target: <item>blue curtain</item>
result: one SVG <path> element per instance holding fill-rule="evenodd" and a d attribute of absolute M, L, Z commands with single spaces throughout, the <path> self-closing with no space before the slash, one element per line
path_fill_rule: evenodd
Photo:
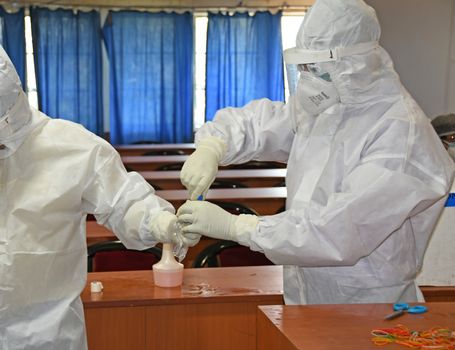
<path fill-rule="evenodd" d="M 52 117 L 70 120 L 81 124 L 91 131 L 99 135 L 103 134 L 102 91 L 101 45 L 100 15 L 97 11 L 85 12 L 59 9 L 54 11 L 42 8 L 32 8 L 31 14 L 38 96 L 40 108 L 43 112 Z"/>
<path fill-rule="evenodd" d="M 128 11 L 110 12 L 103 30 L 110 63 L 110 135 L 112 144 L 125 144 L 139 142 L 178 143 L 191 142 L 193 138 L 192 132 L 193 90 L 193 18 L 191 14 L 155 13 Z"/>
<path fill-rule="evenodd" d="M 9 56 L 15 67 L 25 90 L 26 84 L 25 48 L 25 40 L 24 17 L 24 10 L 22 9 L 14 13 L 7 13 L 0 5 L 0 17 L 3 21 L 2 45 Z"/>
<path fill-rule="evenodd" d="M 238 13 L 232 16 L 221 14 L 209 14 L 208 25 L 206 83 L 206 120 L 212 120 L 217 110 L 228 106 L 235 107 L 242 106 L 253 99 L 266 98 L 277 101 L 284 101 L 284 90 L 281 31 L 281 12 L 274 15 L 268 12 L 257 12 L 254 16 L 250 16 L 246 13 Z"/>

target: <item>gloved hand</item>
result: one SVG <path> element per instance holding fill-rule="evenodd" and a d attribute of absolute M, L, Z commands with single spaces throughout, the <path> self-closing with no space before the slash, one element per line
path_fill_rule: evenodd
<path fill-rule="evenodd" d="M 197 234 L 193 234 L 183 235 L 180 229 L 180 226 L 177 221 L 177 217 L 173 214 L 167 211 L 163 211 L 154 216 L 150 225 L 150 229 L 156 241 L 164 243 L 173 243 L 173 253 L 181 262 L 185 257 L 189 248 L 195 245 L 199 242 L 201 235 Z"/>
<path fill-rule="evenodd" d="M 182 232 L 185 237 L 191 234 L 200 234 L 219 239 L 235 241 L 245 246 L 249 246 L 251 233 L 255 231 L 258 223 L 258 218 L 254 215 L 243 214 L 239 215 L 233 215 L 216 205 L 205 201 L 188 201 L 179 208 L 177 213 L 178 221 L 182 227 Z"/>
<path fill-rule="evenodd" d="M 223 158 L 226 151 L 226 145 L 224 141 L 216 137 L 208 137 L 199 142 L 196 149 L 189 157 L 183 165 L 180 175 L 181 182 L 190 191 L 190 200 L 196 200 L 201 194 L 204 199 L 210 186 L 213 182 L 217 174 L 219 161 Z"/>
<path fill-rule="evenodd" d="M 191 247 L 197 244 L 200 238 L 200 235 L 192 234 L 194 235 L 183 235 L 177 222 L 177 216 L 167 211 L 161 211 L 155 216 L 153 218 L 150 225 L 150 229 L 156 241 L 164 243 L 171 243 L 178 247 Z"/>

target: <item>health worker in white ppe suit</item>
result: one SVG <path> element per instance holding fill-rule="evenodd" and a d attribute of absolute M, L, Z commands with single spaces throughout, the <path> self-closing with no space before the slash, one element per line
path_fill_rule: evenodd
<path fill-rule="evenodd" d="M 444 210 L 439 218 L 430 240 L 424 257 L 422 269 L 417 278 L 418 285 L 446 286 L 451 286 L 455 285 L 455 236 L 454 232 L 455 222 L 455 181 L 452 185 L 449 196 L 445 204 Z M 448 114 L 439 116 L 433 119 L 431 123 L 453 161 L 455 161 L 455 114 Z"/>
<path fill-rule="evenodd" d="M 128 248 L 145 249 L 159 242 L 174 242 L 185 250 L 183 237 L 174 228 L 177 219 L 170 204 L 154 194 L 154 190 L 138 173 L 127 173 L 117 152 L 105 141 L 72 122 L 51 118 L 30 107 L 20 84 L 19 77 L 4 50 L 0 47 L 0 270 L 0 350 L 87 350 L 85 331 L 83 307 L 79 296 L 85 285 L 87 276 L 86 217 L 88 213 L 94 214 L 98 222 L 111 229 Z"/>
<path fill-rule="evenodd" d="M 176 212 L 185 234 L 199 234 L 236 241 L 266 255 L 273 262 L 284 266 L 284 291 L 286 304 L 353 303 L 416 301 L 423 297 L 415 281 L 430 234 L 444 205 L 454 173 L 452 161 L 442 146 L 428 119 L 402 85 L 389 56 L 379 45 L 380 27 L 374 10 L 360 0 L 317 0 L 305 17 L 297 36 L 297 46 L 284 54 L 286 62 L 300 65 L 301 71 L 296 94 L 285 104 L 264 99 L 254 101 L 241 108 L 228 108 L 218 111 L 213 122 L 206 123 L 196 134 L 196 149 L 183 166 L 181 173 L 182 183 L 188 188 L 193 199 L 206 192 L 216 175 L 218 164 L 244 163 L 251 160 L 287 162 L 287 201 L 285 212 L 272 216 L 233 215 L 208 202 L 188 201 Z"/>

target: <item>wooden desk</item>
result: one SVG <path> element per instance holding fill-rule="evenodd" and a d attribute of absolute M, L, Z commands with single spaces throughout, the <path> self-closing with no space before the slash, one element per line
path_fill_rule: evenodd
<path fill-rule="evenodd" d="M 176 288 L 159 288 L 154 285 L 152 271 L 141 271 L 98 273 L 89 273 L 87 286 L 95 279 L 104 284 L 104 292 L 91 294 L 88 286 L 81 295 L 84 306 L 89 349 L 98 350 L 134 349 L 187 350 L 215 349 L 220 350 L 256 350 L 256 309 L 258 305 L 271 305 L 282 304 L 282 268 L 278 266 L 215 268 L 203 269 L 185 269 L 183 286 Z"/>
<path fill-rule="evenodd" d="M 362 304 L 340 305 L 286 306 L 262 306 L 258 307 L 257 324 L 257 350 L 308 350 L 350 350 L 354 349 L 371 350 L 382 349 L 371 342 L 371 330 L 390 327 L 400 323 L 412 329 L 421 330 L 426 330 L 436 326 L 455 328 L 455 303 L 426 303 L 429 309 L 427 313 L 416 315 L 406 314 L 397 319 L 389 321 L 383 320 L 384 316 L 392 312 L 392 304 Z M 383 349 L 395 350 L 406 349 L 402 345 L 390 344 Z"/>
<path fill-rule="evenodd" d="M 219 201 L 234 202 L 244 204 L 249 207 L 254 209 L 261 215 L 274 215 L 283 205 L 284 207 L 287 194 L 286 187 L 264 187 L 260 188 L 248 188 L 226 189 L 215 189 L 209 190 L 206 199 L 209 201 Z M 161 191 L 155 191 L 157 195 L 169 201 L 177 208 L 188 199 L 188 190 L 163 190 Z"/>
<path fill-rule="evenodd" d="M 216 180 L 232 180 L 243 184 L 249 187 L 274 187 L 285 179 L 287 169 L 283 168 L 278 169 L 233 169 L 219 170 L 217 174 Z M 164 190 L 177 189 L 185 189 L 180 180 L 180 171 L 143 171 L 139 173 L 153 185 L 155 185 Z"/>
<path fill-rule="evenodd" d="M 419 286 L 427 302 L 455 302 L 455 286 Z"/>
<path fill-rule="evenodd" d="M 195 149 L 195 143 L 178 143 L 176 144 L 148 144 L 126 145 L 114 145 L 114 148 L 118 151 L 120 155 L 125 156 L 139 156 L 144 154 L 148 152 L 167 150 L 181 150 L 187 154 L 191 154 Z"/>

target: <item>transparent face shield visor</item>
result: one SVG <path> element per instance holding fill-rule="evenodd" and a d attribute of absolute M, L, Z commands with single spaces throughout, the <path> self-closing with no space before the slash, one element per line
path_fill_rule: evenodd
<path fill-rule="evenodd" d="M 285 66 L 286 70 L 287 82 L 290 95 L 294 94 L 297 88 L 298 80 L 299 80 L 300 72 L 306 70 L 310 72 L 314 75 L 328 82 L 332 81 L 329 73 L 322 71 L 320 67 L 317 64 L 314 63 L 310 64 L 286 64 Z"/>
<path fill-rule="evenodd" d="M 342 57 L 354 55 L 363 53 L 372 49 L 380 44 L 376 41 L 357 44 L 347 47 L 342 47 L 326 50 L 311 50 L 301 49 L 296 47 L 285 50 L 283 54 L 284 58 L 288 83 L 288 88 L 291 95 L 295 92 L 299 78 L 299 72 L 303 70 L 304 64 L 311 73 L 327 81 L 331 81 L 330 75 L 326 72 L 321 71 L 321 70 L 317 63 L 336 61 Z"/>

